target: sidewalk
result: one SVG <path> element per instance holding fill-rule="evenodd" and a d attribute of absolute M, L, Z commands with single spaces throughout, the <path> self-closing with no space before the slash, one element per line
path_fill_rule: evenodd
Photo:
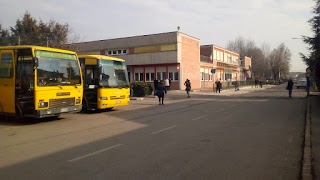
<path fill-rule="evenodd" d="M 211 89 L 207 89 L 195 90 L 191 91 L 190 94 L 191 98 L 194 95 L 203 95 L 222 96 L 229 96 L 242 94 L 249 93 L 255 91 L 259 91 L 274 87 L 275 85 L 266 85 L 261 88 L 256 88 L 252 86 L 248 86 L 242 87 L 239 88 L 239 91 L 236 91 L 233 89 L 222 90 L 221 93 L 217 93 Z M 186 96 L 186 92 L 183 90 L 170 90 L 165 96 L 165 98 L 175 98 L 178 96 Z M 143 100 L 146 98 L 155 98 L 155 96 L 153 95 L 147 95 L 149 96 L 141 97 L 132 97 L 129 99 L 134 100 Z"/>
<path fill-rule="evenodd" d="M 309 96 L 310 108 L 310 113 L 309 111 L 311 122 L 311 146 L 312 166 L 313 179 L 320 179 L 320 96 L 319 92 L 314 92 Z"/>

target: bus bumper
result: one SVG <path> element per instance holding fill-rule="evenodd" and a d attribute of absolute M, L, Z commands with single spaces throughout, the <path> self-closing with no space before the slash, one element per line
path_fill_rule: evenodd
<path fill-rule="evenodd" d="M 58 116 L 62 113 L 73 113 L 80 112 L 82 108 L 82 105 L 77 105 L 79 106 L 73 106 L 61 108 L 51 108 L 43 110 L 37 110 L 36 113 L 36 117 L 38 118 L 49 117 Z"/>

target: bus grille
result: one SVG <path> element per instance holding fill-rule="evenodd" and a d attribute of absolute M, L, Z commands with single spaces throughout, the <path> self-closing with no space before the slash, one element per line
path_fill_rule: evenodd
<path fill-rule="evenodd" d="M 74 106 L 75 104 L 75 98 L 65 98 L 61 99 L 50 99 L 49 102 L 49 107 L 52 108 L 61 108 L 70 106 Z"/>
<path fill-rule="evenodd" d="M 116 96 L 110 96 L 110 100 L 121 99 L 125 99 L 125 95 L 123 95 L 118 97 Z"/>

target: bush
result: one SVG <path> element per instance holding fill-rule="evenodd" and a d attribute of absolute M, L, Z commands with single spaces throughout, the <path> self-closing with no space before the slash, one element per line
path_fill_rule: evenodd
<path fill-rule="evenodd" d="M 148 92 L 145 94 L 149 95 L 152 95 L 153 89 L 151 85 L 152 84 L 147 83 L 148 88 Z"/>
<path fill-rule="evenodd" d="M 147 95 L 151 95 L 153 90 L 150 84 L 149 84 L 142 82 L 132 82 L 130 85 L 131 88 L 133 92 L 133 96 L 139 97 L 143 97 Z"/>

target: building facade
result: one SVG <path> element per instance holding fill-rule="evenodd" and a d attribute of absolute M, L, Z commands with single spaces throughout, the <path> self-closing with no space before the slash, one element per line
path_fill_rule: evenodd
<path fill-rule="evenodd" d="M 245 81 L 250 78 L 251 78 L 249 73 L 248 75 L 248 71 L 250 71 L 249 67 L 251 67 L 251 59 L 248 57 L 244 57 L 247 59 L 241 59 L 239 54 L 220 47 L 215 45 L 204 45 L 200 47 L 200 54 L 201 58 L 200 59 L 201 63 L 200 70 L 201 84 L 201 88 L 211 88 L 215 85 L 214 82 L 219 80 L 223 83 L 231 81 Z"/>
<path fill-rule="evenodd" d="M 219 78 L 223 81 L 240 80 L 245 80 L 244 72 L 240 63 L 240 59 L 238 54 L 213 45 L 200 46 L 200 40 L 196 38 L 178 31 L 172 32 L 155 34 L 113 39 L 85 42 L 72 44 L 72 49 L 76 51 L 80 54 L 96 54 L 114 56 L 126 60 L 130 82 L 137 81 L 147 82 L 153 85 L 154 79 L 160 80 L 171 79 L 171 89 L 181 90 L 185 89 L 184 83 L 187 78 L 191 81 L 192 89 L 199 89 L 208 87 L 212 87 L 213 83 Z M 215 69 L 215 73 L 212 73 L 212 69 Z"/>

